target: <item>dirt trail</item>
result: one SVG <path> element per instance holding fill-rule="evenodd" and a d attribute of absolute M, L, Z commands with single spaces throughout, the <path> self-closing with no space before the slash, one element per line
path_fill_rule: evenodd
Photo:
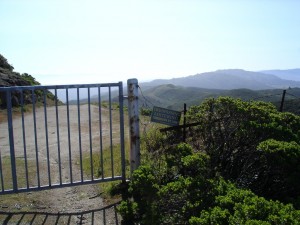
<path fill-rule="evenodd" d="M 37 108 L 35 115 L 27 112 L 24 117 L 25 128 L 26 154 L 28 161 L 34 160 L 38 157 L 39 165 L 40 181 L 41 185 L 45 185 L 49 184 L 49 179 L 48 174 L 50 173 L 51 183 L 66 182 L 70 182 L 70 173 L 71 171 L 73 179 L 80 179 L 80 172 L 78 162 L 80 147 L 83 151 L 89 151 L 91 142 L 89 138 L 91 137 L 93 145 L 99 146 L 99 141 L 100 129 L 98 107 L 92 105 L 90 110 L 91 118 L 91 128 L 89 125 L 89 112 L 87 104 L 80 106 L 80 117 L 78 115 L 78 109 L 76 105 L 69 106 L 69 122 L 67 118 L 67 106 L 59 106 L 57 110 L 59 116 L 57 116 L 55 107 L 48 107 L 46 111 L 47 122 L 45 122 L 45 113 L 44 108 Z M 23 211 L 40 211 L 54 213 L 73 213 L 91 210 L 96 210 L 105 207 L 105 203 L 99 195 L 100 191 L 98 185 L 84 185 L 82 186 L 70 187 L 34 192 L 18 194 L 20 196 L 24 194 L 26 199 L 30 199 L 30 202 L 18 202 L 18 199 L 24 199 L 23 196 L 12 201 L 10 205 L 3 206 L 0 199 L 0 211 L 7 211 L 14 210 Z M 75 216 L 57 224 L 104 224 L 104 213 L 106 218 L 106 224 L 115 224 L 115 214 L 113 208 L 107 210 L 94 213 L 87 214 L 83 217 Z M 16 157 L 24 158 L 24 143 L 22 125 L 22 117 L 20 116 L 13 121 L 15 144 L 15 151 Z M 9 142 L 6 122 L 0 124 L 0 135 L 1 157 L 9 156 Z M 107 109 L 102 109 L 102 114 L 101 123 L 102 129 L 103 145 L 109 144 L 110 132 L 109 114 Z M 113 123 L 113 137 L 117 137 L 119 123 Z M 46 221 L 44 224 L 55 224 L 58 218 Z M 47 157 L 51 167 L 50 171 L 47 170 L 48 166 Z M 59 165 L 61 165 L 61 177 L 59 171 Z M 36 119 L 36 124 L 33 119 L 34 115 Z M 80 119 L 80 129 L 78 125 L 79 119 Z M 38 149 L 38 156 L 36 154 L 36 149 Z M 33 132 L 35 127 L 37 132 Z M 49 146 L 47 149 L 47 141 Z M 70 172 L 70 164 L 72 167 Z M 38 182 L 36 177 L 35 182 Z M 57 123 L 59 128 L 57 130 Z M 59 148 L 60 154 L 58 152 Z"/>

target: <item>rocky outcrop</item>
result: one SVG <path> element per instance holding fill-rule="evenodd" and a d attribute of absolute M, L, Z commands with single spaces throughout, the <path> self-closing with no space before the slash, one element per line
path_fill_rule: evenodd
<path fill-rule="evenodd" d="M 31 85 L 30 82 L 23 79 L 20 74 L 0 67 L 0 87 L 18 86 L 29 86 Z"/>
<path fill-rule="evenodd" d="M 29 86 L 39 84 L 32 76 L 28 74 L 24 74 L 20 75 L 19 73 L 13 71 L 14 67 L 8 63 L 6 58 L 0 54 L 0 87 L 22 86 Z M 28 93 L 31 91 L 24 91 L 23 94 L 23 98 L 24 104 L 30 104 L 34 101 L 37 101 L 38 97 L 36 93 L 32 97 L 32 93 Z M 11 94 L 11 101 L 13 106 L 19 106 L 21 97 L 21 93 L 17 91 Z M 0 104 L 1 108 L 5 108 L 7 104 L 7 101 L 6 92 L 0 92 Z"/>
<path fill-rule="evenodd" d="M 30 75 L 26 73 L 21 74 L 13 71 L 13 67 L 9 64 L 8 64 L 6 59 L 0 54 L 0 87 L 22 86 L 26 86 L 41 85 L 35 78 Z M 44 103 L 44 98 L 43 91 L 39 90 L 35 90 L 33 94 L 29 89 L 28 90 L 23 92 L 17 91 L 11 93 L 11 102 L 14 107 L 19 106 L 21 102 L 21 95 L 24 104 L 30 104 L 38 102 Z M 5 90 L 4 92 L 0 92 L 0 108 L 6 108 L 7 104 L 7 98 Z M 56 98 L 51 92 L 47 91 L 46 96 L 47 100 L 56 101 Z"/>
<path fill-rule="evenodd" d="M 8 69 L 5 69 L 0 67 L 0 87 L 20 86 L 29 86 L 31 85 L 29 81 L 23 79 L 21 75 Z M 20 103 L 20 93 L 16 92 L 14 92 L 13 94 L 12 92 L 12 97 L 11 101 L 13 106 L 18 106 Z M 4 92 L 0 92 L 0 104 L 1 108 L 5 108 L 7 100 L 6 99 L 6 93 Z M 26 104 L 31 103 L 32 103 L 31 97 L 29 97 L 29 93 L 23 95 L 25 105 Z"/>

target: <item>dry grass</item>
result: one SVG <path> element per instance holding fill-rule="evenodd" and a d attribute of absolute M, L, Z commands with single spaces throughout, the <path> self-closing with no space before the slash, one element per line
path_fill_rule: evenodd
<path fill-rule="evenodd" d="M 26 177 L 28 176 L 28 184 L 31 185 L 36 176 L 36 165 L 31 161 L 27 161 L 27 175 L 26 172 L 25 162 L 24 158 L 16 158 L 16 162 L 17 181 L 18 187 L 23 188 L 27 186 L 26 180 L 27 181 Z M 12 177 L 11 162 L 11 158 L 7 156 L 3 157 L 2 158 L 2 166 L 1 175 L 3 179 L 4 190 L 11 189 L 13 188 Z M 0 179 L 0 187 L 2 187 L 2 183 Z"/>

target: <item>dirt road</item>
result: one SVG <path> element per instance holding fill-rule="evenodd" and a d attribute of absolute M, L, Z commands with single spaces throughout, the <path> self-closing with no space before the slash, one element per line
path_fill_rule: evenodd
<path fill-rule="evenodd" d="M 80 166 L 80 155 L 84 155 L 92 149 L 94 151 L 101 151 L 101 146 L 108 146 L 112 143 L 117 143 L 120 138 L 119 116 L 117 111 L 111 112 L 106 109 L 101 109 L 101 119 L 99 116 L 99 108 L 94 105 L 81 105 L 79 111 L 77 105 L 70 105 L 69 109 L 64 105 L 57 108 L 53 107 L 41 108 L 36 109 L 35 113 L 25 113 L 22 121 L 22 116 L 16 116 L 13 121 L 14 141 L 16 158 L 22 159 L 26 158 L 29 164 L 32 163 L 34 174 L 39 174 L 30 179 L 30 184 L 34 186 L 40 184 L 40 186 L 56 184 L 60 182 L 65 183 L 69 183 L 72 177 L 73 181 L 80 180 L 81 175 Z M 26 193 L 8 196 L 0 196 L 0 210 L 5 212 L 14 211 L 23 212 L 28 211 L 33 212 L 44 212 L 57 214 L 59 218 L 49 216 L 43 224 L 116 224 L 114 208 L 102 210 L 100 209 L 106 206 L 105 203 L 99 194 L 101 192 L 98 185 L 81 185 L 81 186 L 61 188 L 57 189 Z M 1 157 L 3 161 L 9 155 L 9 149 L 8 126 L 5 122 L 0 124 L 0 145 Z M 19 218 L 15 216 L 9 221 L 13 224 Z M 73 213 L 73 216 L 62 216 L 62 213 Z M 18 171 L 21 177 L 26 175 L 25 171 Z M 38 224 L 45 219 L 41 218 L 36 220 Z M 0 217 L 0 221 L 8 218 L 4 216 Z M 114 122 L 113 124 L 109 121 L 110 115 Z M 82 216 L 84 211 L 90 211 Z M 38 166 L 34 166 L 38 162 Z"/>

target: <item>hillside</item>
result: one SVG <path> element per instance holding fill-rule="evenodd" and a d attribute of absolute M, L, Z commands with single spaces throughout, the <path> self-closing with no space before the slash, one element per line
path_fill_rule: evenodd
<path fill-rule="evenodd" d="M 300 81 L 294 81 L 280 78 L 274 75 L 257 72 L 247 71 L 239 69 L 230 69 L 226 70 L 219 70 L 212 72 L 208 72 L 179 78 L 167 79 L 160 79 L 145 83 L 149 86 L 156 86 L 165 84 L 169 84 L 178 85 L 186 87 L 194 87 L 212 89 L 220 89 L 225 90 L 245 88 L 247 89 L 258 90 L 280 88 L 296 87 L 300 87 Z"/>
<path fill-rule="evenodd" d="M 224 92 L 222 90 L 206 89 L 202 88 L 190 87 L 176 86 L 172 84 L 165 84 L 167 85 L 162 85 L 146 89 L 143 93 L 145 98 L 140 98 L 141 104 L 142 105 L 150 104 L 175 109 L 182 108 L 184 102 L 185 104 L 192 105 L 197 104 L 203 100 L 208 97 L 214 97 Z"/>
<path fill-rule="evenodd" d="M 273 103 L 279 108 L 283 93 L 283 89 L 272 89 L 260 90 L 240 89 L 227 90 L 211 89 L 206 89 L 202 88 L 190 87 L 176 86 L 171 84 L 168 84 L 155 87 L 145 87 L 145 90 L 142 85 L 142 89 L 144 89 L 140 98 L 140 106 L 146 108 L 152 108 L 154 105 L 167 108 L 178 110 L 182 110 L 185 102 L 188 107 L 193 105 L 197 105 L 207 98 L 216 98 L 220 96 L 228 96 L 241 99 L 245 101 L 257 100 L 269 102 Z M 300 88 L 291 88 L 286 91 L 284 110 L 286 111 L 297 112 L 297 109 L 300 105 Z"/>
<path fill-rule="evenodd" d="M 22 75 L 18 73 L 13 71 L 14 69 L 14 67 L 8 63 L 7 59 L 3 56 L 0 53 L 0 87 L 17 86 L 28 86 L 33 84 L 31 83 L 29 77 L 34 83 L 35 79 L 34 78 L 27 74 L 22 74 Z M 39 84 L 37 81 L 36 84 Z"/>
<path fill-rule="evenodd" d="M 14 67 L 8 63 L 7 59 L 3 56 L 0 53 L 0 87 L 21 86 L 28 86 L 39 85 L 41 84 L 37 81 L 36 81 L 34 77 L 26 73 L 21 74 L 17 72 L 13 71 Z M 18 106 L 20 102 L 20 97 L 19 93 L 16 92 L 12 94 L 12 102 L 13 106 Z M 2 108 L 6 107 L 6 97 L 5 93 L 1 92 L 0 93 L 0 105 Z M 24 103 L 27 104 L 31 104 L 32 102 L 32 97 L 29 93 L 24 93 Z M 50 92 L 48 92 L 47 97 L 48 99 L 53 101 L 56 97 Z M 36 91 L 37 101 L 39 101 L 41 94 L 41 93 Z"/>
<path fill-rule="evenodd" d="M 287 70 L 271 70 L 259 71 L 262 73 L 266 74 L 270 74 L 275 75 L 282 79 L 298 81 L 300 81 L 300 69 L 289 69 Z"/>

